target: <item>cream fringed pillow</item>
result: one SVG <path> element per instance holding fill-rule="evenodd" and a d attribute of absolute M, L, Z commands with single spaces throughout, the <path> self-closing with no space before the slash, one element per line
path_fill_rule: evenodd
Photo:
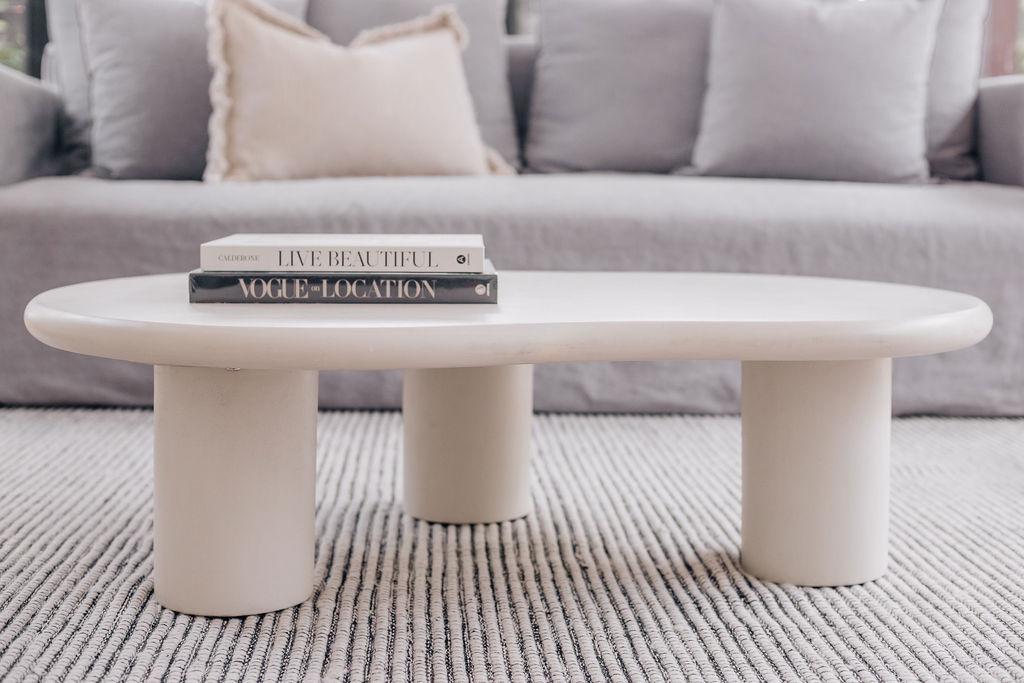
<path fill-rule="evenodd" d="M 439 7 L 426 17 L 362 32 L 347 48 L 331 43 L 327 37 L 292 18 L 254 0 L 214 0 L 209 13 L 209 55 L 214 74 L 210 89 L 213 111 L 209 126 L 210 139 L 204 181 L 245 181 L 369 175 L 474 175 L 511 172 L 511 168 L 482 142 L 459 55 L 466 40 L 465 29 L 452 7 Z"/>

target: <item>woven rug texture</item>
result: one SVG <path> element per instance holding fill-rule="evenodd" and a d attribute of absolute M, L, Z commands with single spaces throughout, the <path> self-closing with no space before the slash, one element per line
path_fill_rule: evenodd
<path fill-rule="evenodd" d="M 325 412 L 320 415 L 315 589 L 311 598 L 295 608 L 245 619 L 194 618 L 163 609 L 152 599 L 152 413 L 144 410 L 2 409 L 0 413 L 0 680 L 150 680 L 697 681 L 1024 680 L 1024 420 L 912 418 L 894 422 L 891 561 L 886 577 L 862 586 L 816 589 L 762 583 L 738 567 L 740 504 L 740 421 L 736 417 L 539 415 L 534 426 L 533 514 L 502 524 L 456 526 L 422 523 L 402 513 L 400 503 L 401 415 L 393 412 Z"/>

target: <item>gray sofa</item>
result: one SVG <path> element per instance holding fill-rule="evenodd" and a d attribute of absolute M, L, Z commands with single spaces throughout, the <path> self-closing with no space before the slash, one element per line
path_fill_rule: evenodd
<path fill-rule="evenodd" d="M 48 348 L 29 337 L 21 322 L 27 300 L 42 290 L 83 280 L 191 269 L 197 265 L 199 242 L 239 231 L 481 232 L 499 269 L 699 270 L 790 273 L 894 281 L 960 290 L 984 298 L 995 312 L 992 336 L 975 348 L 950 354 L 896 362 L 894 408 L 897 413 L 1024 415 L 1024 130 L 1024 77 L 983 80 L 979 105 L 979 153 L 984 181 L 904 185 L 627 174 L 526 174 L 516 177 L 456 178 L 358 178 L 266 183 L 209 185 L 188 181 L 115 181 L 79 176 L 58 176 L 61 99 L 46 84 L 0 70 L 0 289 L 0 403 L 142 405 L 151 403 L 151 370 L 146 366 L 76 356 Z M 739 364 L 714 362 L 551 365 L 536 370 L 536 407 L 543 410 L 737 412 L 739 392 Z M 400 373 L 322 373 L 321 402 L 324 407 L 392 407 L 400 404 Z M 529 41 L 510 41 L 510 77 L 521 132 L 526 124 L 535 48 Z"/>

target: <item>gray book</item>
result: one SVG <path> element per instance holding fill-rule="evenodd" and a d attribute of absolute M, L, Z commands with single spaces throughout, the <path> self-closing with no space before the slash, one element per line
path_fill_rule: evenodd
<path fill-rule="evenodd" d="M 447 303 L 452 304 L 497 303 L 497 274 L 488 259 L 482 273 L 328 273 L 214 272 L 196 270 L 189 273 L 189 302 L 194 303 L 322 303 L 345 304 L 396 304 Z"/>

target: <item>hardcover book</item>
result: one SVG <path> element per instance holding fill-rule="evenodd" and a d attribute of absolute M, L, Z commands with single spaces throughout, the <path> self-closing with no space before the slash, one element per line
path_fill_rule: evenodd
<path fill-rule="evenodd" d="M 200 269 L 189 273 L 189 302 L 194 303 L 315 303 L 338 304 L 420 304 L 441 303 L 464 304 L 497 302 L 497 274 L 488 260 L 483 273 L 305 273 L 206 272 Z"/>
<path fill-rule="evenodd" d="M 320 273 L 399 273 L 481 273 L 484 265 L 484 248 L 482 234 L 260 234 L 240 233 L 204 243 L 200 247 L 200 269 L 207 272 Z"/>

